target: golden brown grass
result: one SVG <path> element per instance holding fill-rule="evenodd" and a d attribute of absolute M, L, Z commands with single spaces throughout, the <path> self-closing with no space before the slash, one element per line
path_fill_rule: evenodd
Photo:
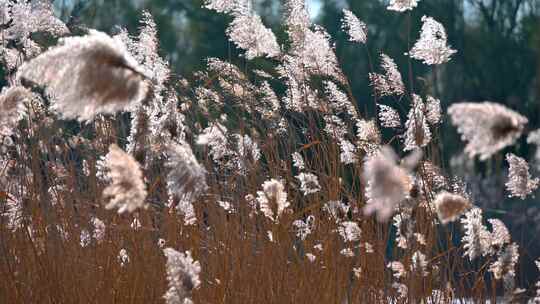
<path fill-rule="evenodd" d="M 285 143 L 270 135 L 261 149 L 265 160 L 251 168 L 246 176 L 209 174 L 209 191 L 195 203 L 198 221 L 194 226 L 183 226 L 182 217 L 162 204 L 166 197 L 162 173 L 157 170 L 144 172 L 149 185 L 150 201 L 157 202 L 151 208 L 131 215 L 118 215 L 103 208 L 104 202 L 100 195 L 104 186 L 96 179 L 95 156 L 81 145 L 70 151 L 65 142 L 57 149 L 47 148 L 47 157 L 57 157 L 64 170 L 54 170 L 44 167 L 43 154 L 36 141 L 48 142 L 48 134 L 36 126 L 29 126 L 29 151 L 27 158 L 17 161 L 20 168 L 26 167 L 32 173 L 20 176 L 11 183 L 25 183 L 31 191 L 24 202 L 25 221 L 20 229 L 11 232 L 4 223 L 0 223 L 0 270 L 3 278 L 0 287 L 0 303 L 160 303 L 166 290 L 165 259 L 157 243 L 160 238 L 166 240 L 166 245 L 182 251 L 191 250 L 195 259 L 202 263 L 201 287 L 194 292 L 193 300 L 198 303 L 385 303 L 392 299 L 401 302 L 417 303 L 432 296 L 433 290 L 440 289 L 445 298 L 437 302 L 448 302 L 451 297 L 473 296 L 480 300 L 491 295 L 493 291 L 481 272 L 472 269 L 462 257 L 460 248 L 454 246 L 456 236 L 453 227 L 436 226 L 433 212 L 421 206 L 414 209 L 414 231 L 425 236 L 426 245 L 414 241 L 407 250 L 396 249 L 391 225 L 378 223 L 371 217 L 363 217 L 361 210 L 365 200 L 362 196 L 361 164 L 345 167 L 339 161 L 339 148 L 312 125 L 314 139 L 300 150 L 311 157 L 306 158 L 307 167 L 318 172 L 322 191 L 306 197 L 292 187 L 296 182 L 290 163 L 281 163 L 279 154 L 293 151 L 279 151 L 278 146 L 293 147 L 295 143 L 292 136 Z M 255 194 L 268 176 L 281 176 L 287 185 L 292 208 L 282 216 L 277 225 L 260 214 L 249 216 L 253 211 L 244 198 L 247 193 Z M 426 254 L 429 264 L 427 277 L 411 274 L 404 283 L 409 288 L 408 298 L 399 300 L 396 291 L 392 287 L 392 274 L 386 265 L 390 260 L 399 260 L 409 268 L 411 255 L 418 249 Z M 346 245 L 336 232 L 337 224 L 321 209 L 325 202 L 345 198 L 356 211 L 342 216 L 358 223 L 362 230 L 361 241 Z M 114 141 L 116 120 L 110 118 L 95 124 L 94 151 L 106 151 L 107 144 Z M 103 220 L 107 227 L 106 237 L 100 244 L 93 240 L 87 248 L 80 245 L 80 234 L 83 229 L 91 230 L 89 222 L 93 215 Z M 311 214 L 316 218 L 314 231 L 302 242 L 295 237 L 292 222 Z M 74 155 L 80 155 L 90 161 L 90 175 L 83 176 Z M 121 248 L 127 249 L 131 261 L 123 267 L 116 256 Z M 231 215 L 215 202 L 222 199 L 231 202 L 235 210 Z M 349 246 L 355 253 L 355 257 L 346 257 L 339 252 Z M 135 215 L 143 226 L 136 230 L 130 227 Z M 2 207 L 11 198 L 7 192 L 1 199 Z M 313 253 L 317 259 L 310 263 L 305 253 Z M 59 190 L 51 194 L 44 190 L 49 187 Z M 373 251 L 367 252 L 365 242 L 372 246 Z M 268 239 L 268 231 L 272 231 L 273 241 Z M 352 269 L 362 269 L 357 277 Z M 322 244 L 322 251 L 313 247 Z"/>

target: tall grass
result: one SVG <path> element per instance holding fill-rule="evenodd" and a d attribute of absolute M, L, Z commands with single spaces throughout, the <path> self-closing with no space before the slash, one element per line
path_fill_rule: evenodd
<path fill-rule="evenodd" d="M 208 59 L 208 68 L 184 79 L 173 76 L 158 53 L 157 32 L 151 16 L 144 12 L 137 38 L 124 31 L 112 38 L 100 32 L 67 39 L 39 55 L 23 47 L 5 48 L 3 56 L 9 86 L 18 90 L 1 92 L 0 105 L 7 115 L 1 116 L 0 199 L 0 303 L 263 303 L 440 303 L 526 300 L 535 290 L 520 290 L 517 285 L 514 246 L 503 222 L 483 219 L 464 183 L 441 170 L 440 129 L 442 110 L 436 97 L 414 95 L 412 70 L 406 83 L 390 56 L 382 56 L 381 70 L 373 68 L 370 78 L 374 88 L 373 108 L 361 112 L 345 75 L 341 72 L 326 31 L 309 23 L 303 1 L 286 1 L 285 25 L 290 40 L 279 44 L 249 7 L 211 0 L 207 7 L 235 18 L 227 32 L 236 46 L 247 50 L 248 59 L 260 57 L 275 68 L 253 71 L 248 63 L 240 68 L 218 59 Z M 527 119 L 503 106 L 460 104 L 450 115 L 467 142 L 469 155 L 489 158 L 520 137 Z M 9 7 L 13 23 L 5 28 L 3 37 L 34 43 L 31 33 L 63 34 L 47 5 L 34 9 L 17 2 Z M 455 52 L 447 44 L 443 26 L 431 18 L 425 18 L 420 39 L 411 51 L 411 57 L 431 65 L 447 63 Z M 517 196 L 526 197 L 539 186 L 526 165 L 513 157 L 509 189 Z M 191 253 L 202 269 L 189 274 L 184 259 L 179 262 L 180 275 L 168 275 L 165 248 Z M 370 42 L 365 25 L 347 10 L 344 29 L 360 44 Z M 21 31 L 15 11 L 23 10 L 46 19 L 44 24 Z M 389 10 L 411 11 L 418 1 L 392 1 Z M 469 126 L 476 116 L 491 123 L 477 128 L 483 142 L 479 143 Z M 164 296 L 172 285 L 184 289 L 178 301 Z M 16 61 L 8 53 L 18 52 Z"/>

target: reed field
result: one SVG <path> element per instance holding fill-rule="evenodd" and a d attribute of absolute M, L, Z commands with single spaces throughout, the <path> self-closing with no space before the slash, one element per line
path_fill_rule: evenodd
<path fill-rule="evenodd" d="M 463 157 L 478 164 L 496 163 L 505 180 L 504 195 L 518 200 L 533 199 L 539 184 L 540 153 L 531 156 L 520 154 L 517 144 L 530 146 L 533 152 L 540 143 L 540 131 L 531 127 L 525 113 L 520 113 L 496 101 L 441 101 L 436 94 L 437 78 L 419 87 L 412 62 L 421 62 L 437 75 L 462 50 L 454 49 L 442 23 L 430 17 L 413 14 L 419 0 L 390 0 L 386 9 L 411 23 L 420 20 L 422 26 L 397 29 L 410 37 L 410 48 L 402 51 L 409 64 L 401 67 L 383 49 L 371 54 L 369 25 L 345 8 L 339 25 L 358 50 L 358 60 L 369 61 L 372 95 L 355 97 L 328 31 L 310 21 L 304 0 L 285 0 L 281 37 L 265 26 L 249 0 L 208 0 L 201 9 L 231 18 L 225 33 L 232 44 L 243 51 L 238 58 L 205 58 L 206 69 L 182 77 L 174 73 L 160 48 L 157 27 L 151 14 L 141 10 L 139 31 L 115 30 L 107 33 L 83 27 L 72 28 L 55 16 L 50 1 L 0 1 L 1 62 L 6 84 L 0 95 L 0 303 L 350 303 L 540 303 L 537 283 L 520 275 L 525 271 L 537 273 L 527 250 L 528 241 L 509 232 L 503 217 L 489 217 L 471 193 L 469 182 L 446 169 L 442 140 L 450 131 L 460 135 Z"/>

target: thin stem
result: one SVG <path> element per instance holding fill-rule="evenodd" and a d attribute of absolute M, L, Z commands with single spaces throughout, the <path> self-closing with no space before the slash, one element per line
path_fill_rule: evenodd
<path fill-rule="evenodd" d="M 408 72 L 409 80 L 410 92 L 411 96 L 415 91 L 414 84 L 414 80 L 412 64 L 412 60 L 409 55 L 408 58 Z M 412 13 L 410 10 L 407 16 L 407 49 L 410 50 L 411 48 L 410 43 L 411 45 L 411 30 L 412 24 L 411 26 L 412 18 Z"/>

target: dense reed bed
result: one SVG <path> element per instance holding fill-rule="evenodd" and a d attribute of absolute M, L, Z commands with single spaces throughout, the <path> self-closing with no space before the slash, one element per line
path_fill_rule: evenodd
<path fill-rule="evenodd" d="M 326 30 L 310 23 L 304 0 L 286 0 L 283 25 L 288 40 L 278 41 L 247 1 L 209 0 L 204 7 L 232 17 L 226 34 L 239 49 L 246 50 L 238 66 L 217 58 L 207 58 L 207 69 L 185 77 L 174 76 L 164 58 L 159 55 L 158 33 L 151 15 L 143 11 L 139 33 L 121 31 L 113 35 L 86 29 L 70 29 L 55 17 L 48 1 L 0 1 L 1 13 L 10 21 L 2 23 L 2 58 L 7 84 L 0 96 L 0 213 L 0 303 L 466 303 L 534 301 L 535 285 L 518 280 L 520 249 L 501 219 L 484 217 L 464 181 L 445 172 L 440 142 L 442 123 L 451 123 L 464 140 L 466 156 L 481 162 L 499 157 L 527 132 L 529 145 L 539 145 L 538 131 L 528 133 L 526 117 L 495 102 L 458 102 L 444 110 L 429 85 L 414 88 L 414 72 L 409 66 L 403 78 L 399 67 L 385 53 L 366 57 L 374 67 L 368 76 L 373 87 L 373 96 L 351 96 L 351 85 L 342 71 Z M 450 64 L 456 50 L 452 49 L 442 24 L 424 15 L 422 28 L 405 56 L 431 66 Z M 509 173 L 506 189 L 509 195 L 522 199 L 532 195 L 539 185 L 526 160 L 511 153 L 505 155 Z M 343 13 L 343 29 L 360 50 L 369 42 L 369 27 L 347 9 Z M 388 9 L 411 19 L 418 0 L 391 0 Z M 41 45 L 33 39 L 36 33 L 44 34 L 53 45 Z M 252 59 L 263 63 L 264 69 L 250 69 Z M 357 99 L 368 100 L 362 110 Z"/>

